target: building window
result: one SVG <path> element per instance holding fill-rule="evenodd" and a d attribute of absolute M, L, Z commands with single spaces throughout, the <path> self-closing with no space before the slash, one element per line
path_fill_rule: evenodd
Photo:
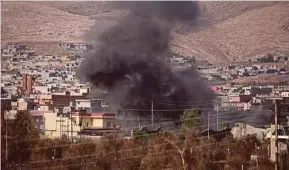
<path fill-rule="evenodd" d="M 86 122 L 86 127 L 90 126 L 89 125 L 89 122 Z"/>
<path fill-rule="evenodd" d="M 109 127 L 111 127 L 111 122 L 107 122 L 107 127 L 111 128 Z"/>

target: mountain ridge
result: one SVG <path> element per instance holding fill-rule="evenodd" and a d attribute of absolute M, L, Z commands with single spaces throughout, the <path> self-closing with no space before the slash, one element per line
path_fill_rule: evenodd
<path fill-rule="evenodd" d="M 201 12 L 198 20 L 198 24 L 185 34 L 181 33 L 176 30 L 173 31 L 172 36 L 171 49 L 176 52 L 190 56 L 195 56 L 200 60 L 206 60 L 212 63 L 223 63 L 246 60 L 257 55 L 270 52 L 288 50 L 289 44 L 289 6 L 289 2 L 210 2 L 204 1 L 199 3 Z M 2 42 L 5 43 L 10 41 L 17 42 L 28 42 L 32 43 L 45 42 L 86 42 L 83 36 L 86 31 L 94 24 L 100 25 L 94 30 L 97 35 L 107 28 L 115 24 L 120 16 L 125 15 L 125 11 L 115 10 L 106 1 L 90 2 L 10 2 L 2 2 Z"/>

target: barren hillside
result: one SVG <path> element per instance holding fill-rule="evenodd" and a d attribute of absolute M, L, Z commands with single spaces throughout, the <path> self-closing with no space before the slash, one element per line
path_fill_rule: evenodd
<path fill-rule="evenodd" d="M 231 61 L 234 59 L 239 60 L 259 54 L 277 50 L 281 51 L 284 50 L 288 50 L 289 46 L 289 32 L 288 28 L 289 20 L 289 3 L 284 4 L 274 4 L 242 12 L 238 15 L 231 17 L 208 26 L 200 30 L 188 33 L 190 35 L 183 36 L 176 33 L 173 45 L 175 50 L 181 52 L 188 53 L 188 54 L 192 52 L 211 61 Z"/>
<path fill-rule="evenodd" d="M 24 2 L 2 2 L 2 25 L 3 23 L 2 32 L 2 40 L 7 41 L 57 41 L 61 40 L 66 41 L 81 41 L 81 32 L 85 31 L 92 22 L 87 17 L 70 14 L 70 13 L 46 6 L 39 5 L 34 3 Z"/>
<path fill-rule="evenodd" d="M 87 16 L 75 14 L 62 10 L 43 4 L 35 2 L 3 2 L 1 11 L 2 13 L 2 41 L 7 42 L 7 41 L 22 42 L 84 42 L 83 34 L 89 27 L 95 23 L 99 25 L 98 29 L 93 31 L 97 33 L 102 32 L 106 27 L 111 25 L 114 21 L 105 19 L 105 14 L 103 14 L 103 18 L 96 20 L 92 20 Z M 56 3 L 55 1 L 50 3 Z"/>
<path fill-rule="evenodd" d="M 270 74 L 266 75 L 261 75 L 249 77 L 243 77 L 236 79 L 230 82 L 240 84 L 245 84 L 250 85 L 254 84 L 259 85 L 263 85 L 282 84 L 287 83 L 288 85 L 289 77 L 288 75 L 281 75 Z"/>
<path fill-rule="evenodd" d="M 259 54 L 277 50 L 288 50 L 289 46 L 289 3 L 285 2 L 205 2 L 200 2 L 201 13 L 199 17 L 198 24 L 186 34 L 180 33 L 176 30 L 173 34 L 173 41 L 170 47 L 175 51 L 189 55 L 193 55 L 211 62 L 226 62 L 235 60 L 239 60 Z M 4 43 L 10 41 L 18 41 L 34 43 L 41 42 L 84 42 L 83 33 L 93 24 L 95 23 L 100 26 L 94 32 L 98 34 L 106 28 L 114 24 L 118 17 L 125 14 L 124 12 L 112 9 L 108 2 L 97 2 L 2 2 L 2 40 Z"/>
<path fill-rule="evenodd" d="M 109 13 L 113 11 L 112 7 L 111 7 L 107 1 L 83 1 L 85 2 L 77 1 L 40 1 L 42 2 L 37 2 L 38 4 L 45 5 L 65 11 L 73 14 L 87 16 L 91 16 L 100 14 L 105 13 Z"/>

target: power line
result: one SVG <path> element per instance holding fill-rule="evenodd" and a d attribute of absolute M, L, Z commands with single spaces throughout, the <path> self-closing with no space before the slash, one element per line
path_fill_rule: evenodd
<path fill-rule="evenodd" d="M 92 161 L 90 162 L 76 164 L 62 165 L 61 165 L 48 168 L 44 168 L 45 169 L 54 169 L 66 167 L 75 166 L 82 165 L 86 165 L 84 166 L 89 165 L 95 164 L 98 162 L 94 161 Z M 116 160 L 124 160 L 128 159 L 137 158 L 144 156 L 159 155 L 164 153 L 156 153 L 154 154 L 146 154 L 133 156 L 118 158 L 113 159 Z M 173 150 L 174 149 L 170 150 L 166 150 L 166 152 L 175 152 L 178 150 Z M 35 170 L 42 169 L 44 169 L 42 168 L 35 168 Z"/>
<path fill-rule="evenodd" d="M 162 125 L 160 124 L 172 123 L 179 122 L 177 121 L 169 121 L 160 123 L 158 124 Z M 234 113 L 230 111 L 229 111 L 226 113 L 227 112 L 224 112 L 221 114 L 218 115 L 229 114 Z M 122 131 L 126 131 L 132 129 L 133 127 L 130 128 L 122 129 Z M 229 122 L 236 122 L 239 120 L 234 120 L 230 121 L 223 121 L 228 123 Z M 247 122 L 250 123 L 261 123 L 259 122 Z M 35 141 L 40 140 L 42 139 L 35 139 Z M 204 127 L 204 125 L 200 125 L 202 126 L 198 126 L 200 127 Z M 192 118 L 195 119 L 199 119 L 197 118 Z M 189 120 L 191 119 L 187 119 L 185 120 Z M 34 149 L 36 148 L 32 148 L 30 149 Z M 167 127 L 169 127 L 168 124 Z M 211 115 L 214 116 L 216 115 Z M 146 126 L 148 125 L 143 125 Z M 69 146 L 71 145 L 70 143 Z M 245 120 L 244 122 L 246 122 Z M 214 122 L 213 124 L 215 124 Z M 171 124 L 170 126 L 172 126 Z M 30 141 L 32 141 L 31 139 Z M 147 134 L 146 135 L 147 137 Z"/>
<path fill-rule="evenodd" d="M 213 107 L 210 107 L 206 104 L 202 104 L 208 106 L 206 107 L 194 108 L 190 108 L 176 109 L 159 109 L 159 111 L 166 110 L 178 110 L 195 109 L 200 109 L 198 110 L 207 109 L 213 109 Z M 117 109 L 116 113 L 117 111 L 128 110 L 140 110 L 151 111 L 151 108 L 144 109 L 130 108 L 119 108 L 121 109 Z M 173 104 L 165 103 L 161 103 L 161 105 L 166 105 L 170 106 L 168 105 L 177 106 L 193 106 L 191 107 L 198 106 L 203 106 L 201 105 L 183 105 Z M 239 103 L 229 102 L 221 102 L 224 103 L 235 105 Z M 272 104 L 261 104 L 263 105 L 259 105 L 262 106 L 272 106 Z M 66 108 L 71 106 L 66 106 L 68 107 L 56 107 L 56 109 L 61 109 Z M 97 108 L 99 107 L 84 107 L 84 109 Z M 29 110 L 32 111 L 39 111 L 37 110 Z M 154 104 L 158 103 L 154 101 Z M 219 103 L 215 103 L 213 104 L 217 104 Z M 77 109 L 76 112 L 78 111 Z M 220 102 L 219 104 L 221 104 Z M 40 112 L 42 112 L 41 110 Z M 43 112 L 45 112 L 44 110 Z"/>
<path fill-rule="evenodd" d="M 197 104 L 208 104 L 206 103 L 212 104 L 216 102 L 212 101 L 205 101 L 201 102 L 189 101 L 185 102 L 175 101 L 161 101 L 155 100 L 155 102 L 160 103 L 164 103 L 179 104 L 183 104 L 190 105 L 194 104 L 192 105 Z"/>
<path fill-rule="evenodd" d="M 74 144 L 70 144 L 56 145 L 59 146 L 64 146 L 68 147 L 72 145 L 80 145 L 94 143 L 96 142 L 83 142 L 85 143 Z M 25 150 L 32 149 L 32 150 L 35 149 L 44 149 L 56 146 L 54 145 L 50 145 L 52 146 L 38 147 L 34 147 L 25 149 Z M 148 134 L 138 135 L 138 137 L 149 136 L 159 135 L 156 133 L 152 134 Z M 202 127 L 206 125 L 200 125 L 198 126 L 194 126 L 194 128 Z M 164 131 L 167 132 L 176 132 L 172 130 L 166 130 L 168 131 Z M 123 139 L 123 137 L 118 137 L 120 138 L 115 138 L 118 139 Z M 234 122 L 232 121 L 225 121 L 228 122 Z M 215 124 L 217 123 L 213 123 L 211 124 Z M 35 139 L 38 140 L 40 139 Z M 171 124 L 170 126 L 172 126 Z M 30 141 L 29 139 L 28 141 Z M 108 139 L 107 141 L 109 141 Z"/>
<path fill-rule="evenodd" d="M 193 120 L 200 119 L 200 117 L 196 117 L 198 118 L 189 118 L 177 121 L 174 120 L 162 122 L 160 123 L 158 123 L 158 125 L 170 123 L 181 122 L 188 120 Z M 133 127 L 120 129 L 123 131 L 128 131 L 132 129 L 138 128 L 138 126 Z M 228 111 L 226 112 L 224 112 L 218 115 L 224 115 L 233 113 L 229 111 Z M 128 121 L 134 120 L 136 119 L 123 119 L 126 120 L 130 120 Z M 150 126 L 150 124 L 144 124 L 146 125 L 142 125 L 145 126 Z M 197 127 L 201 127 L 206 125 L 201 125 L 199 126 L 194 126 Z M 24 140 L 27 141 L 34 141 L 33 139 L 31 140 Z M 216 115 L 211 115 L 209 116 L 213 117 Z M 34 139 L 37 140 L 43 140 L 41 139 Z M 235 121 L 237 120 L 232 120 L 232 122 L 234 121 Z M 231 121 L 225 121 L 227 122 L 231 122 Z M 146 120 L 148 119 L 144 119 L 142 120 Z M 169 126 L 173 126 L 175 125 L 171 125 Z M 214 122 L 213 124 L 215 124 Z M 69 130 L 68 132 L 70 132 Z M 50 139 L 49 137 L 48 139 Z"/>
<path fill-rule="evenodd" d="M 155 102 L 156 104 L 167 105 L 182 106 L 200 106 L 205 105 L 206 106 L 210 104 L 218 104 L 216 102 L 212 102 L 202 103 L 196 104 L 198 103 L 192 104 L 184 104 L 170 103 L 159 102 Z"/>
<path fill-rule="evenodd" d="M 82 142 L 84 143 L 72 144 L 71 143 L 69 144 L 57 145 L 58 148 L 59 147 L 67 147 L 81 145 L 90 144 L 94 144 L 97 142 Z M 24 150 L 32 150 L 45 149 L 53 147 L 57 146 L 56 145 L 51 145 L 52 146 L 38 147 L 27 148 Z M 160 135 L 157 133 L 153 133 L 155 134 L 150 134 L 138 135 L 138 137 L 151 136 Z M 202 127 L 206 125 L 201 125 L 199 126 L 195 126 L 194 128 Z M 233 121 L 226 121 L 226 123 L 230 122 L 234 122 L 236 120 L 231 120 Z M 175 132 L 172 130 L 167 130 L 169 131 L 164 131 L 167 132 Z M 116 139 L 120 139 L 120 140 L 124 138 L 122 137 L 118 137 L 120 138 L 114 138 Z M 216 135 L 223 134 L 221 133 L 217 133 L 219 134 L 214 134 Z M 215 123 L 211 123 L 211 125 L 213 124 L 217 124 Z M 200 138 L 204 138 L 202 137 L 197 137 Z M 226 133 L 228 132 L 223 132 Z M 108 139 L 107 141 L 109 141 Z"/>
<path fill-rule="evenodd" d="M 61 161 L 65 160 L 69 160 L 77 158 L 81 158 L 85 157 L 96 156 L 100 155 L 102 153 L 98 153 L 96 154 L 92 154 L 76 156 L 65 158 L 56 159 L 53 161 L 63 160 Z M 142 147 L 137 147 L 129 149 L 127 149 L 116 151 L 109 152 L 106 154 L 120 152 L 133 151 L 137 149 L 143 149 L 144 147 L 145 146 L 140 146 Z M 180 142 L 174 142 L 170 143 L 168 142 L 164 142 L 164 143 L 149 145 L 145 147 L 147 148 L 154 146 L 170 145 L 173 144 L 182 143 Z M 213 142 L 209 144 L 205 144 L 194 146 L 196 147 L 200 147 L 207 146 L 219 143 L 223 143 L 220 141 L 216 141 L 214 142 Z M 41 163 L 46 162 L 52 162 L 50 161 L 52 160 L 48 159 L 46 160 L 45 160 L 29 162 L 27 164 Z M 227 134 L 227 132 L 223 132 L 223 133 L 216 134 L 212 134 L 212 136 L 217 135 L 223 134 Z M 202 138 L 206 138 L 204 137 L 197 137 L 197 139 Z"/>
<path fill-rule="evenodd" d="M 142 109 L 128 108 L 124 108 L 122 109 L 118 109 L 118 111 L 151 111 L 151 109 Z M 156 110 L 156 109 L 153 111 L 181 111 L 193 109 L 192 110 L 195 108 L 184 108 L 182 109 L 160 109 Z M 207 110 L 205 109 L 211 110 L 214 108 L 212 107 L 201 107 L 196 109 L 203 110 Z M 265 104 L 267 105 L 262 105 L 263 107 L 266 106 L 270 106 L 273 104 Z M 166 105 L 173 105 L 178 106 L 180 105 L 172 104 L 163 104 Z M 199 105 L 184 105 L 187 106 L 201 106 Z M 228 102 L 228 103 L 233 104 L 235 104 L 236 106 L 237 103 Z M 154 103 L 156 103 L 155 101 Z"/>
<path fill-rule="evenodd" d="M 92 162 L 85 163 L 75 164 L 65 165 L 61 165 L 53 167 L 45 168 L 36 168 L 33 170 L 44 169 L 42 170 L 47 169 L 55 169 L 59 168 L 68 167 L 81 165 L 85 164 L 83 165 L 89 165 L 98 163 L 96 161 L 92 161 Z M 157 153 L 155 154 L 146 154 L 134 156 L 126 157 L 124 157 L 116 159 L 117 160 L 123 160 L 127 159 L 138 158 L 144 156 L 155 155 L 159 155 L 163 153 Z M 174 152 L 178 150 L 167 150 L 167 152 L 169 152 L 174 151 Z"/>
<path fill-rule="evenodd" d="M 48 146 L 46 147 L 38 147 L 26 148 L 29 149 L 43 149 L 48 148 L 53 146 Z M 243 121 L 241 122 L 250 123 L 259 123 L 259 125 L 264 125 L 267 123 L 263 123 L 251 121 L 252 122 L 247 121 Z M 51 138 L 47 138 L 45 139 L 38 139 L 24 140 L 27 141 L 38 141 L 50 139 Z M 62 145 L 60 146 L 64 146 L 79 145 L 85 144 L 87 143 L 83 143 L 79 144 L 70 144 Z M 222 121 L 228 123 L 234 122 L 237 122 L 241 120 L 232 120 L 230 121 Z M 167 121 L 169 122 L 163 122 L 159 124 L 171 123 L 175 123 L 175 121 Z M 145 134 L 142 136 L 151 136 L 156 134 Z M 191 118 L 187 119 L 184 120 L 191 120 L 198 119 L 200 118 Z M 206 125 L 198 125 L 200 126 L 195 126 L 195 128 L 203 127 Z M 132 129 L 130 128 L 125 128 L 127 129 L 123 130 L 124 132 Z M 219 122 L 215 122 L 213 123 L 209 123 L 212 125 L 216 124 Z M 166 125 L 166 127 L 173 126 L 175 125 Z M 172 130 L 171 130 L 171 132 L 176 132 Z M 121 140 L 124 137 L 120 137 Z M 90 143 L 94 143 L 92 142 L 87 142 Z M 140 137 L 143 135 L 138 136 Z M 221 113 L 220 115 L 222 115 Z M 180 122 L 182 122 L 181 120 Z"/>

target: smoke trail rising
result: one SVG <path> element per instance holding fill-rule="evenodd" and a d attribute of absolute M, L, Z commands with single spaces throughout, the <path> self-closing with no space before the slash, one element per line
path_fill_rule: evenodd
<path fill-rule="evenodd" d="M 87 36 L 101 42 L 98 48 L 90 52 L 86 58 L 81 64 L 78 73 L 96 87 L 106 92 L 95 92 L 94 95 L 102 98 L 114 105 L 121 107 L 143 109 L 149 109 L 151 100 L 158 101 L 164 101 L 176 104 L 174 105 L 155 105 L 155 109 L 186 109 L 178 105 L 178 103 L 189 102 L 203 103 L 210 102 L 212 95 L 203 82 L 197 71 L 193 68 L 181 71 L 173 71 L 166 61 L 171 38 L 170 35 L 171 29 L 176 24 L 191 25 L 195 23 L 198 13 L 198 6 L 197 2 L 175 2 L 171 1 L 167 2 L 114 2 L 112 5 L 117 8 L 125 9 L 129 10 L 129 14 L 123 18 L 120 19 L 116 25 L 104 31 L 97 39 L 93 33 L 94 26 Z M 179 118 L 180 111 L 174 111 L 167 113 L 163 116 L 173 118 Z M 144 115 L 149 113 L 145 111 Z"/>

